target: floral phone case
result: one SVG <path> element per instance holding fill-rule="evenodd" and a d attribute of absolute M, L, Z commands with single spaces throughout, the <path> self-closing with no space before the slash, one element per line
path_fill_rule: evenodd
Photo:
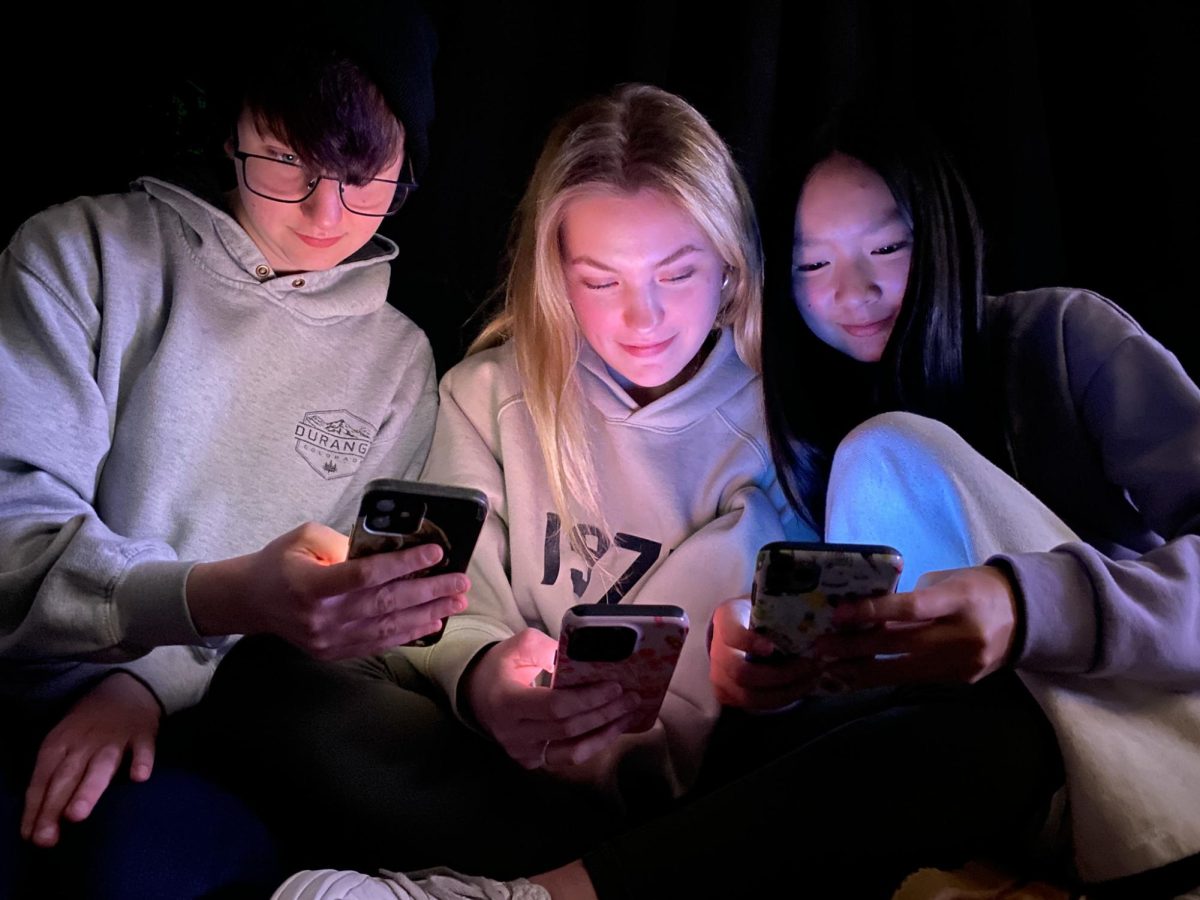
<path fill-rule="evenodd" d="M 832 611 L 840 602 L 890 593 L 894 591 L 903 567 L 902 556 L 894 548 L 878 545 L 778 542 L 764 546 L 758 554 L 753 588 L 750 625 L 755 631 L 771 639 L 780 653 L 792 655 L 808 653 L 815 638 L 832 630 Z"/>
<path fill-rule="evenodd" d="M 573 607 L 564 615 L 551 685 L 555 688 L 583 685 L 604 681 L 617 681 L 626 689 L 638 693 L 642 700 L 637 721 L 630 727 L 629 732 L 646 731 L 653 726 L 663 701 L 689 629 L 687 613 L 677 606 L 585 604 Z"/>

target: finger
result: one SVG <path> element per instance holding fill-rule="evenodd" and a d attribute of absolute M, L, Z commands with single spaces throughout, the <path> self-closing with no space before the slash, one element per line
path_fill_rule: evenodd
<path fill-rule="evenodd" d="M 65 748 L 45 741 L 38 754 L 30 782 L 25 794 L 25 801 L 20 826 L 20 832 L 23 839 L 29 840 L 33 837 L 34 826 L 45 800 L 46 793 L 52 776 L 67 755 Z"/>
<path fill-rule="evenodd" d="M 961 603 L 955 592 L 934 587 L 902 593 L 884 595 L 841 604 L 833 611 L 833 623 L 838 627 L 878 623 L 886 621 L 914 622 L 931 620 L 953 614 L 959 610 Z"/>
<path fill-rule="evenodd" d="M 372 619 L 421 606 L 437 599 L 462 596 L 469 590 L 470 582 L 466 575 L 459 573 L 446 573 L 434 576 L 398 579 L 376 586 L 350 593 L 336 600 L 330 607 L 330 614 L 342 622 L 348 623 L 364 619 Z"/>
<path fill-rule="evenodd" d="M 131 743 L 130 779 L 135 782 L 143 782 L 149 779 L 153 769 L 155 757 L 155 737 L 152 733 L 136 736 Z"/>
<path fill-rule="evenodd" d="M 528 722 L 559 722 L 600 708 L 618 699 L 624 691 L 618 682 L 606 681 L 593 684 L 563 688 L 552 688 L 515 685 L 504 700 L 510 720 Z"/>
<path fill-rule="evenodd" d="M 79 754 L 68 753 L 54 770 L 45 788 L 43 797 L 32 826 L 32 840 L 35 845 L 43 847 L 53 846 L 57 842 L 59 835 L 59 823 L 64 809 L 76 789 L 85 770 L 86 759 Z"/>
<path fill-rule="evenodd" d="M 772 680 L 750 685 L 731 680 L 714 680 L 713 684 L 715 696 L 724 705 L 750 709 L 775 709 L 789 705 L 811 693 L 821 673 L 819 665 L 814 660 L 804 659 L 789 662 L 778 667 L 779 672 L 771 673 Z M 776 669 L 773 664 L 760 664 L 755 667 L 764 670 Z"/>
<path fill-rule="evenodd" d="M 66 803 L 63 812 L 63 817 L 72 822 L 82 821 L 90 814 L 103 793 L 108 787 L 119 766 L 124 749 L 113 744 L 107 744 L 99 749 L 91 756 L 86 769 Z"/>
<path fill-rule="evenodd" d="M 741 687 L 749 689 L 768 689 L 784 687 L 812 678 L 820 665 L 810 657 L 793 656 L 761 661 L 745 660 L 727 670 L 731 682 Z"/>
<path fill-rule="evenodd" d="M 425 544 L 393 552 L 375 554 L 330 565 L 313 565 L 310 572 L 306 572 L 306 581 L 314 596 L 333 596 L 380 586 L 390 581 L 405 578 L 432 566 L 442 559 L 443 553 L 441 547 L 435 544 Z"/>
<path fill-rule="evenodd" d="M 550 767 L 581 764 L 608 747 L 640 718 L 640 711 L 635 710 L 620 717 L 604 727 L 572 740 L 561 742 L 552 742 L 547 746 L 545 755 L 546 765 Z"/>
<path fill-rule="evenodd" d="M 603 728 L 615 721 L 637 710 L 641 704 L 641 697 L 635 693 L 626 691 L 622 693 L 614 699 L 600 706 L 563 719 L 537 720 L 525 720 L 523 729 L 529 740 L 536 742 L 556 742 L 569 741 Z"/>
<path fill-rule="evenodd" d="M 813 651 L 820 660 L 837 660 L 867 658 L 888 654 L 910 654 L 940 643 L 949 629 L 937 623 L 925 623 L 896 629 L 878 627 L 863 631 L 835 633 L 821 636 L 814 642 Z"/>
<path fill-rule="evenodd" d="M 467 599 L 462 596 L 440 598 L 415 609 L 407 609 L 393 614 L 343 627 L 312 639 L 303 647 L 315 658 L 323 660 L 339 660 L 374 655 L 409 643 L 439 630 L 442 620 L 467 609 Z"/>
<path fill-rule="evenodd" d="M 715 611 L 713 617 L 713 648 L 722 647 L 762 656 L 770 655 L 776 648 L 768 638 L 753 631 L 749 626 L 751 603 L 748 599 L 738 598 L 721 604 Z"/>

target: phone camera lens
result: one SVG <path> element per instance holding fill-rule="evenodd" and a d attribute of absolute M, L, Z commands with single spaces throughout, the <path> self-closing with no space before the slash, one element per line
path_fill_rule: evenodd
<path fill-rule="evenodd" d="M 370 528 L 375 531 L 389 531 L 392 523 L 391 515 L 376 515 L 369 518 L 367 523 Z"/>
<path fill-rule="evenodd" d="M 395 508 L 395 500 L 388 498 L 381 498 L 376 501 L 374 505 L 375 510 L 380 513 L 391 513 Z"/>

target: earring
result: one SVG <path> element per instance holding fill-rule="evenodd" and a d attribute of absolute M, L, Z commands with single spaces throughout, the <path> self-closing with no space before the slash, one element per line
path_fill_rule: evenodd
<path fill-rule="evenodd" d="M 728 288 L 730 279 L 729 270 L 727 267 L 724 272 L 721 287 L 722 292 Z"/>

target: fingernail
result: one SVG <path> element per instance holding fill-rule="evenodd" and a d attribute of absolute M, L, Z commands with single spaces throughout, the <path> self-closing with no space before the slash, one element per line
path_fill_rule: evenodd
<path fill-rule="evenodd" d="M 36 831 L 35 838 L 36 840 L 44 842 L 53 840 L 57 831 L 54 826 L 43 826 Z"/>
<path fill-rule="evenodd" d="M 463 598 L 459 598 L 455 601 L 454 608 L 455 612 L 461 612 L 467 610 L 468 602 L 465 597 Z"/>
<path fill-rule="evenodd" d="M 464 577 L 456 577 L 454 584 L 456 593 L 466 593 L 469 588 L 469 581 Z"/>

